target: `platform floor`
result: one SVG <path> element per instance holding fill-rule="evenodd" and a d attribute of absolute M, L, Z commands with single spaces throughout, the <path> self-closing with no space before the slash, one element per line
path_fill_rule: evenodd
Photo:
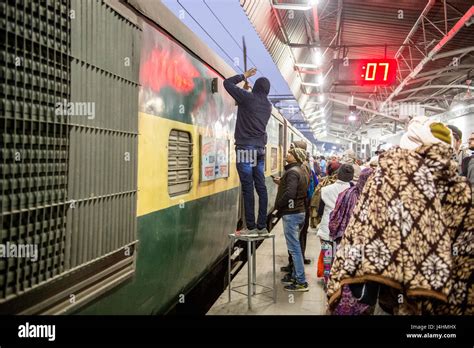
<path fill-rule="evenodd" d="M 310 288 L 308 292 L 288 292 L 284 290 L 284 286 L 280 281 L 284 274 L 279 268 L 288 264 L 288 256 L 286 244 L 283 232 L 283 226 L 281 220 L 273 230 L 275 234 L 276 274 L 277 302 L 275 304 L 271 298 L 272 292 L 252 296 L 252 310 L 248 309 L 247 297 L 232 290 L 232 301 L 228 303 L 228 289 L 225 290 L 206 315 L 322 315 L 326 313 L 327 302 L 321 281 L 317 279 L 316 274 L 317 259 L 320 249 L 319 239 L 314 230 L 309 229 L 307 242 L 306 257 L 311 259 L 311 265 L 305 265 L 305 273 Z M 272 240 L 265 240 L 257 250 L 257 283 L 272 287 Z M 232 287 L 247 284 L 247 266 L 244 266 L 232 282 Z M 246 292 L 248 287 L 241 287 L 240 291 Z M 257 286 L 257 292 L 262 291 L 262 287 Z"/>

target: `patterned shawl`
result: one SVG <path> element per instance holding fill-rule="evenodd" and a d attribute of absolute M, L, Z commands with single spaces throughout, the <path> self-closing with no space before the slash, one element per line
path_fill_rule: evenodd
<path fill-rule="evenodd" d="M 330 236 L 332 240 L 338 242 L 342 237 L 352 215 L 352 212 L 355 206 L 368 178 L 373 172 L 373 168 L 366 168 L 361 173 L 358 181 L 356 185 L 343 191 L 338 197 L 334 210 L 331 212 L 329 224 Z"/>
<path fill-rule="evenodd" d="M 396 289 L 407 299 L 420 303 L 424 302 L 422 312 L 463 314 L 472 313 L 474 290 L 472 283 L 474 266 L 473 243 L 474 228 L 471 195 L 471 188 L 466 179 L 457 175 L 457 164 L 451 160 L 452 148 L 443 144 L 433 144 L 420 147 L 413 151 L 397 147 L 388 151 L 379 159 L 380 165 L 368 181 L 357 204 L 343 237 L 332 268 L 328 288 L 329 306 L 335 306 L 339 298 L 344 284 L 374 281 Z"/>

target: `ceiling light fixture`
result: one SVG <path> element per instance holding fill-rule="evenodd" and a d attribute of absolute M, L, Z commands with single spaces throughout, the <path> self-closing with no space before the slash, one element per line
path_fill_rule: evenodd
<path fill-rule="evenodd" d="M 314 64 L 304 63 L 296 63 L 295 66 L 300 68 L 315 69 L 319 69 L 319 66 Z"/>
<path fill-rule="evenodd" d="M 320 83 L 308 82 L 302 82 L 303 85 L 307 86 L 316 87 L 320 87 L 321 85 Z"/>
<path fill-rule="evenodd" d="M 322 138 L 327 137 L 328 133 L 325 131 L 322 132 L 317 135 Z"/>
<path fill-rule="evenodd" d="M 348 120 L 351 121 L 356 121 L 357 119 L 355 112 L 356 112 L 357 108 L 357 106 L 355 105 L 349 105 L 350 114 L 349 115 Z"/>
<path fill-rule="evenodd" d="M 308 117 L 313 116 L 315 119 L 316 118 L 320 118 L 325 116 L 324 113 L 324 109 L 320 110 L 318 110 L 314 112 L 307 114 L 306 113 L 306 117 Z M 316 115 L 318 116 L 314 116 L 312 115 Z"/>
<path fill-rule="evenodd" d="M 317 66 L 321 66 L 322 62 L 322 55 L 319 49 L 317 49 L 315 53 L 315 61 Z"/>
<path fill-rule="evenodd" d="M 324 82 L 324 76 L 323 78 L 322 74 L 318 76 L 317 80 L 319 85 L 321 86 Z"/>
<path fill-rule="evenodd" d="M 318 120 L 312 120 L 310 123 L 311 125 L 315 127 L 320 127 L 324 125 L 320 123 L 319 124 Z"/>
<path fill-rule="evenodd" d="M 305 4 L 298 4 L 282 3 L 278 3 L 274 1 L 272 1 L 272 5 L 275 9 L 288 10 L 295 10 L 306 11 L 312 9 L 312 5 L 311 1 Z"/>

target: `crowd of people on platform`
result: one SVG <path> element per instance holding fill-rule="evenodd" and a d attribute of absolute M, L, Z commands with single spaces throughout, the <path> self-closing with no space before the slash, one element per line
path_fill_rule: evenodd
<path fill-rule="evenodd" d="M 309 226 L 316 231 L 320 241 L 320 252 L 316 268 L 328 298 L 328 312 L 337 315 L 387 314 L 474 314 L 474 197 L 474 157 L 470 151 L 474 151 L 474 132 L 470 135 L 467 150 L 463 145 L 463 134 L 459 128 L 422 116 L 411 119 L 399 145 L 380 147 L 375 156 L 362 162 L 352 150 L 347 150 L 340 156 L 320 157 L 316 160 L 308 153 L 304 142 L 292 142 L 287 153 L 285 170 L 282 176 L 273 178 L 278 190 L 274 204 L 276 216 L 281 217 L 289 256 L 289 264 L 281 269 L 287 273 L 282 280 L 287 291 L 308 291 L 309 287 L 305 273 L 305 258 L 306 238 Z M 243 193 L 246 226 L 239 235 L 268 235 L 266 220 L 267 196 L 264 173 L 266 126 L 271 113 L 271 106 L 267 98 L 270 84 L 266 78 L 259 78 L 251 92 L 235 85 L 255 74 L 256 70 L 252 69 L 224 81 L 224 87 L 238 104 L 237 123 L 235 133 L 238 171 Z M 255 222 L 254 186 L 259 197 L 259 215 Z M 240 161 L 239 156 L 244 150 L 256 155 L 248 161 Z"/>
<path fill-rule="evenodd" d="M 328 298 L 328 313 L 337 315 L 390 314 L 474 314 L 474 207 L 473 203 L 474 173 L 474 132 L 470 135 L 467 148 L 462 146 L 463 134 L 457 127 L 437 122 L 426 117 L 416 117 L 411 120 L 398 146 L 380 147 L 376 156 L 362 163 L 352 150 L 346 150 L 340 156 L 322 157 L 313 162 L 300 142 L 293 143 L 288 154 L 286 172 L 276 183 L 280 185 L 279 192 L 286 192 L 286 197 L 277 196 L 276 209 L 282 209 L 284 231 L 292 261 L 281 270 L 288 273 L 282 279 L 288 291 L 308 291 L 309 287 L 304 274 L 304 258 L 301 251 L 306 239 L 308 225 L 315 230 L 320 242 L 320 252 L 316 268 Z M 280 183 L 290 176 L 299 184 L 296 196 L 300 207 L 296 215 L 288 211 L 286 199 L 295 197 Z M 310 192 L 304 188 L 311 180 L 316 183 Z M 297 233 L 305 221 L 305 233 Z M 291 174 L 296 168 L 302 168 L 298 175 Z M 315 181 L 309 176 L 311 172 L 317 173 Z M 305 202 L 301 197 L 306 192 Z"/>
<path fill-rule="evenodd" d="M 410 122 L 398 146 L 380 151 L 376 157 L 362 164 L 355 159 L 351 151 L 346 151 L 339 160 L 332 158 L 311 200 L 311 226 L 316 228 L 321 244 L 321 252 L 318 264 L 318 274 L 323 280 L 328 299 L 328 312 L 337 315 L 387 314 L 474 314 L 474 212 L 473 201 L 474 175 L 473 171 L 474 157 L 469 151 L 474 151 L 474 132 L 469 137 L 468 148 L 462 147 L 462 133 L 457 127 L 437 122 L 426 117 L 415 117 Z M 357 178 L 355 173 L 361 171 Z"/>

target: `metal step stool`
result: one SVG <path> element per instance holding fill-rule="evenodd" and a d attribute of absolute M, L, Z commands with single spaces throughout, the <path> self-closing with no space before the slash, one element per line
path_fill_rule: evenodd
<path fill-rule="evenodd" d="M 259 234 L 240 236 L 235 234 L 229 234 L 230 241 L 228 251 L 228 291 L 229 303 L 231 300 L 231 295 L 232 291 L 248 296 L 248 308 L 252 310 L 252 296 L 266 293 L 273 292 L 273 300 L 276 304 L 276 284 L 275 261 L 275 235 L 271 233 L 264 235 L 257 235 Z M 273 287 L 269 287 L 256 282 L 256 242 L 267 239 L 272 239 L 273 278 Z M 231 266 L 231 259 L 233 246 L 237 240 L 247 241 L 247 256 L 248 278 L 247 284 L 234 287 L 232 287 Z M 257 284 L 267 290 L 257 293 L 256 288 Z M 236 289 L 247 286 L 247 294 L 244 293 Z"/>

